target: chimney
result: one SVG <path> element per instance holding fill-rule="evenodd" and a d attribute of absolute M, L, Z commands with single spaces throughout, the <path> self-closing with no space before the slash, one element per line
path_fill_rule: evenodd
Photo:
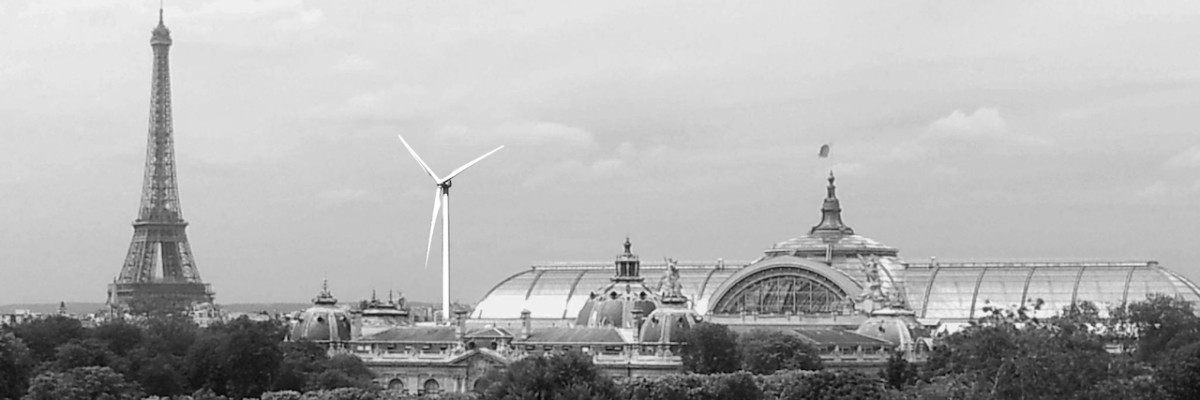
<path fill-rule="evenodd" d="M 362 337 L 363 314 L 361 309 L 357 310 L 351 310 L 351 339 L 357 339 Z"/>
<path fill-rule="evenodd" d="M 454 310 L 454 321 L 456 337 L 460 339 L 464 336 L 466 332 L 465 327 L 465 323 L 467 311 L 465 310 Z"/>
<path fill-rule="evenodd" d="M 531 336 L 532 331 L 531 322 L 531 312 L 527 309 L 521 311 L 522 328 L 520 338 L 521 336 L 521 340 L 528 340 Z"/>
<path fill-rule="evenodd" d="M 633 318 L 634 319 L 635 337 L 640 342 L 640 334 L 644 320 L 644 311 L 640 309 L 635 308 L 632 312 Z"/>

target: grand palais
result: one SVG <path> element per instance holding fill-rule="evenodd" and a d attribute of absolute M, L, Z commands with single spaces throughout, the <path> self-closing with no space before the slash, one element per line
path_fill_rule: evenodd
<path fill-rule="evenodd" d="M 1194 283 L 1154 261 L 1126 262 L 909 262 L 900 257 L 899 250 L 856 233 L 842 218 L 842 209 L 831 172 L 818 223 L 805 234 L 773 244 L 752 262 L 641 262 L 628 237 L 613 262 L 536 264 L 496 283 L 469 312 L 464 310 L 441 324 L 416 322 L 401 302 L 373 300 L 359 309 L 342 308 L 327 290 L 317 297 L 312 308 L 295 316 L 290 338 L 323 342 L 331 351 L 357 355 L 376 373 L 379 385 L 417 395 L 470 391 L 485 386 L 487 373 L 526 356 L 565 351 L 584 351 L 604 373 L 616 376 L 650 376 L 680 372 L 682 333 L 703 321 L 723 324 L 738 332 L 768 328 L 792 334 L 815 346 L 826 368 L 875 369 L 896 351 L 919 363 L 936 343 L 932 338 L 999 309 L 1015 310 L 1023 307 L 1032 317 L 1048 317 L 1077 302 L 1093 302 L 1105 315 L 1108 308 L 1159 293 L 1197 302 L 1200 290 Z"/>
<path fill-rule="evenodd" d="M 842 220 L 842 212 L 831 173 L 819 223 L 811 228 L 807 234 L 773 244 L 752 262 L 737 265 L 723 262 L 676 264 L 683 294 L 689 298 L 689 307 L 708 319 L 730 324 L 845 325 L 883 306 L 908 310 L 926 326 L 969 321 L 982 316 L 984 308 L 1028 306 L 1034 316 L 1050 316 L 1076 301 L 1094 302 L 1104 314 L 1109 306 L 1142 299 L 1150 293 L 1171 294 L 1193 302 L 1200 300 L 1200 289 L 1191 281 L 1154 261 L 1126 262 L 910 262 L 901 258 L 897 249 L 857 233 Z M 613 274 L 611 263 L 537 265 L 506 278 L 483 296 L 474 309 L 472 319 L 501 321 L 520 317 L 521 310 L 529 310 L 535 320 L 572 322 L 591 297 L 610 294 L 593 292 L 607 283 Z M 642 275 L 655 279 L 665 275 L 665 263 L 642 263 Z"/>

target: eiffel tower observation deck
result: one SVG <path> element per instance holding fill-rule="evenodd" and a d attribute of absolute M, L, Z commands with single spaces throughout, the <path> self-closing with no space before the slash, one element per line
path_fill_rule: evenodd
<path fill-rule="evenodd" d="M 164 24 L 161 9 L 159 22 L 152 32 L 150 43 L 153 50 L 153 65 L 150 112 L 144 180 L 138 216 L 133 223 L 134 234 L 119 276 L 109 285 L 108 302 L 113 309 L 139 314 L 188 311 L 195 304 L 212 302 L 213 296 L 210 287 L 201 280 L 185 231 L 187 224 L 183 218 L 179 199 L 176 175 L 173 136 L 169 65 L 170 32 Z"/>

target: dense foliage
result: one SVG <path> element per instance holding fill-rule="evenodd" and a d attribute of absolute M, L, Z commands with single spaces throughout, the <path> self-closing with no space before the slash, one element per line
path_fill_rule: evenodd
<path fill-rule="evenodd" d="M 136 400 L 142 398 L 141 390 L 136 384 L 129 382 L 120 374 L 107 367 L 87 366 L 72 368 L 62 372 L 48 371 L 40 374 L 31 381 L 28 392 L 22 399 L 27 400 L 90 400 L 95 399 L 118 400 Z"/>
<path fill-rule="evenodd" d="M 483 394 L 483 398 L 512 400 L 527 399 L 548 400 L 563 399 L 612 399 L 615 393 L 615 388 L 612 380 L 606 377 L 594 366 L 590 357 L 578 352 L 566 352 L 545 357 L 539 356 L 528 357 L 511 364 L 504 370 L 493 373 L 488 379 L 491 383 Z"/>
<path fill-rule="evenodd" d="M 684 369 L 690 372 L 705 374 L 714 373 L 727 373 L 736 371 L 740 368 L 741 360 L 737 346 L 737 335 L 724 325 L 702 322 L 689 330 L 683 339 L 686 343 L 681 352 L 682 360 Z"/>
<path fill-rule="evenodd" d="M 28 348 L 23 341 L 10 333 L 0 332 L 0 399 L 12 399 L 19 398 L 25 391 L 28 385 L 29 376 L 33 369 L 34 361 Z"/>
<path fill-rule="evenodd" d="M 1109 310 L 1110 318 L 1100 318 L 1099 310 L 1091 303 L 1081 303 L 1066 307 L 1056 317 L 1042 320 L 1029 317 L 1023 308 L 1013 312 L 997 310 L 990 316 L 962 331 L 944 338 L 922 370 L 923 380 L 916 382 L 896 379 L 901 385 L 912 384 L 902 393 L 910 398 L 1063 399 L 1124 398 L 1164 398 L 1187 399 L 1200 398 L 1200 392 L 1195 389 L 1200 382 L 1200 342 L 1200 320 L 1193 313 L 1190 303 L 1169 296 L 1151 295 L 1147 299 Z"/>
<path fill-rule="evenodd" d="M 777 330 L 756 329 L 739 337 L 738 342 L 742 369 L 755 374 L 769 374 L 782 370 L 818 370 L 822 368 L 822 363 L 815 348 L 794 335 Z"/>
<path fill-rule="evenodd" d="M 693 399 L 704 400 L 737 399 L 755 400 L 763 398 L 762 391 L 751 374 L 743 372 L 726 374 L 711 374 L 707 375 L 693 374 L 670 375 L 652 379 L 640 378 L 623 381 L 620 387 L 620 394 L 618 398 L 636 400 L 689 400 Z"/>
<path fill-rule="evenodd" d="M 524 358 L 488 376 L 483 394 L 442 394 L 443 399 L 750 399 L 1200 399 L 1200 322 L 1189 303 L 1174 297 L 1156 296 L 1108 310 L 1108 319 L 1091 303 L 1068 306 L 1054 318 L 1034 319 L 1028 309 L 990 309 L 991 315 L 954 334 L 938 336 L 926 363 L 912 363 L 901 353 L 892 354 L 878 374 L 806 370 L 822 368 L 815 351 L 794 336 L 777 331 L 755 330 L 740 336 L 721 324 L 701 323 L 689 332 L 682 356 L 687 373 L 651 378 L 609 378 L 585 354 L 572 352 Z M 414 397 L 381 390 L 372 383 L 372 374 L 356 356 L 330 355 L 321 345 L 309 342 L 283 342 L 284 330 L 279 323 L 241 319 L 201 328 L 187 320 L 167 317 L 86 327 L 69 318 L 49 317 L 0 330 L 0 400 L 87 399 L 126 399 L 219 400 L 250 398 L 277 400 L 400 400 Z"/>
<path fill-rule="evenodd" d="M 347 355 L 329 356 L 321 346 L 304 342 L 283 342 L 285 328 L 276 321 L 257 322 L 244 318 L 201 328 L 187 319 L 166 316 L 132 322 L 114 321 L 86 328 L 77 320 L 57 315 L 4 328 L 0 335 L 0 399 L 105 399 L 142 398 L 146 396 L 176 397 L 185 395 L 194 399 L 256 398 L 265 392 L 275 390 L 317 391 L 344 388 L 359 388 L 372 393 L 376 392 L 371 373 L 358 358 Z"/>

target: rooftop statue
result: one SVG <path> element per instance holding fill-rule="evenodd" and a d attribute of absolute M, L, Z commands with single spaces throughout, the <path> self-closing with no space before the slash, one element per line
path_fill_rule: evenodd
<path fill-rule="evenodd" d="M 679 281 L 680 277 L 679 271 L 677 267 L 677 259 L 666 258 L 667 267 L 657 289 L 664 301 L 669 298 L 674 299 L 683 299 L 685 298 L 682 292 L 682 285 Z"/>
<path fill-rule="evenodd" d="M 874 255 L 867 257 L 860 254 L 857 256 L 862 266 L 864 274 L 866 278 L 866 284 L 862 293 L 858 296 L 858 300 L 863 301 L 870 300 L 875 303 L 892 303 L 891 294 L 884 291 L 880 275 L 880 271 L 883 267 L 878 256 Z"/>

